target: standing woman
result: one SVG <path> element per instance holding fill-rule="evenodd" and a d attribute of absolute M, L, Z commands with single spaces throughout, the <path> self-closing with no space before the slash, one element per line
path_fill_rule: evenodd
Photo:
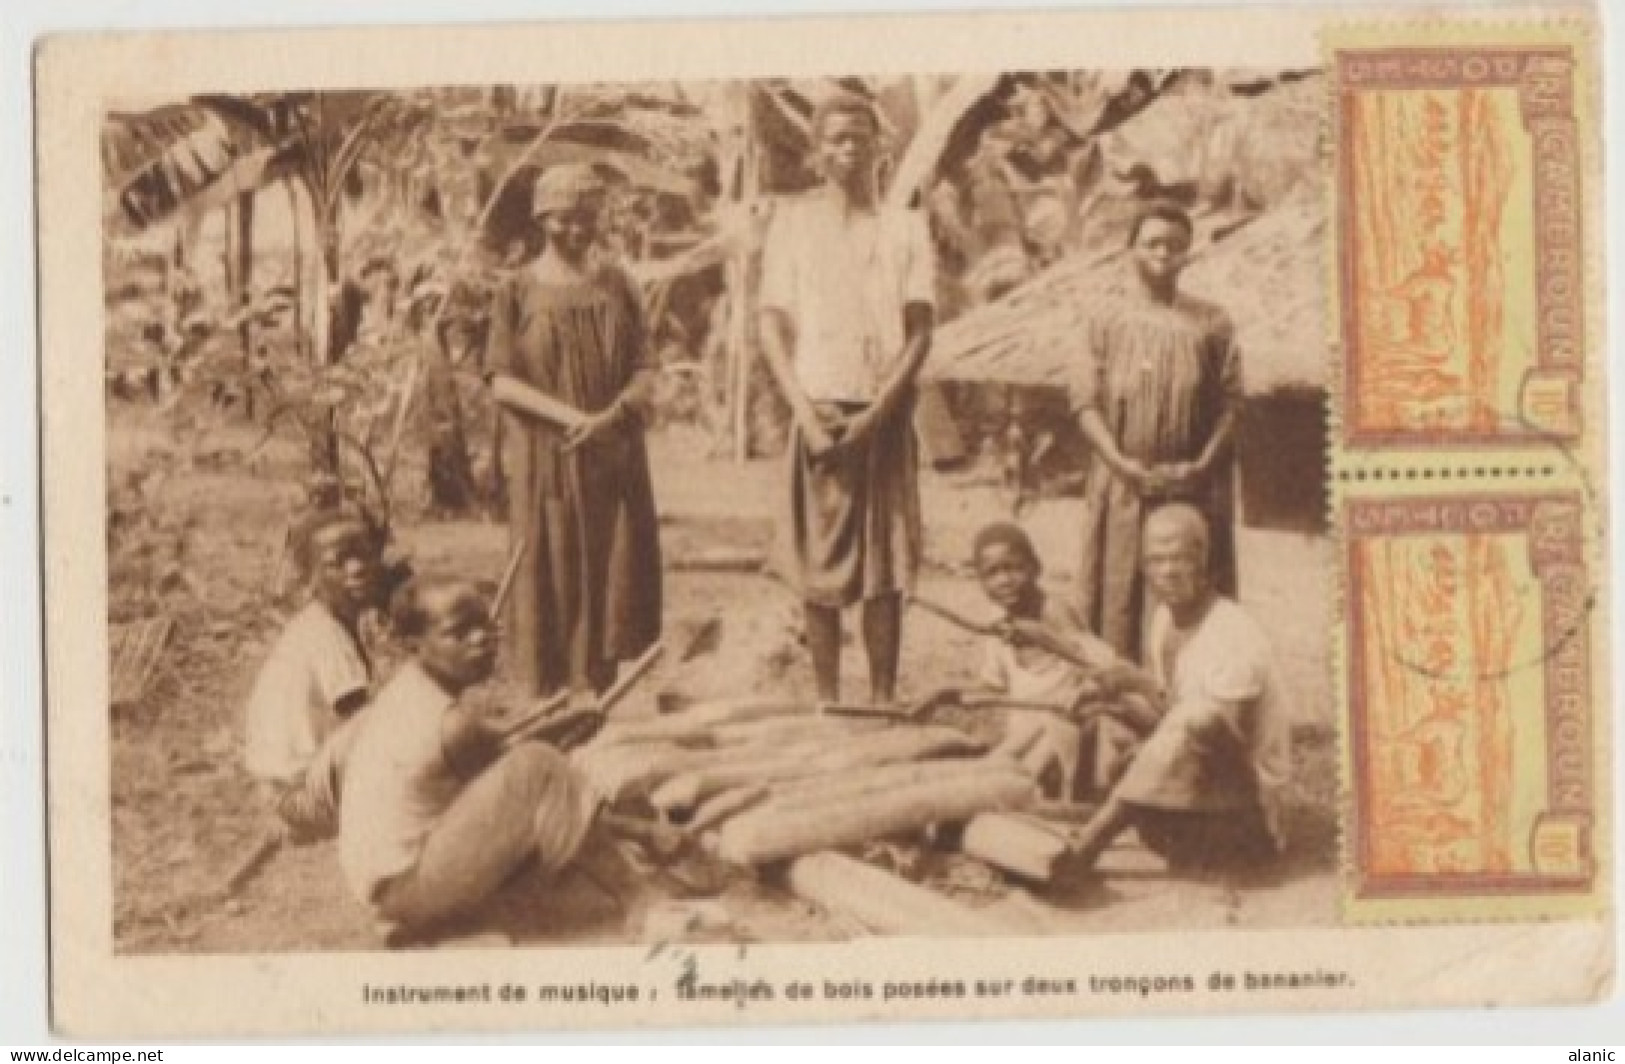
<path fill-rule="evenodd" d="M 1220 594 L 1235 597 L 1236 577 L 1232 515 L 1232 432 L 1241 394 L 1240 364 L 1229 317 L 1219 308 L 1179 291 L 1178 279 L 1187 262 L 1194 230 L 1189 214 L 1175 205 L 1158 203 L 1141 209 L 1129 233 L 1130 273 L 1123 296 L 1107 300 L 1087 327 L 1085 357 L 1077 364 L 1071 387 L 1071 404 L 1093 455 L 1085 482 L 1079 596 L 1085 622 L 1120 653 L 1139 661 L 1147 612 L 1138 555 L 1145 515 L 1161 503 L 1182 500 L 1203 513 L 1212 531 L 1210 562 L 1212 582 Z"/>
<path fill-rule="evenodd" d="M 657 519 L 640 412 L 647 372 L 653 368 L 638 291 L 622 271 L 594 260 L 605 189 L 589 166 L 568 164 L 548 168 L 535 185 L 532 212 L 546 239 L 543 254 L 499 291 L 493 309 L 490 351 L 493 392 L 504 413 L 504 460 L 510 484 L 510 527 L 513 546 L 523 551 L 512 589 L 507 635 L 512 673 L 531 694 L 540 696 L 567 687 L 582 696 L 601 692 L 613 683 L 620 662 L 637 658 L 659 637 L 662 601 Z M 561 402 L 584 416 L 568 431 L 539 412 Z"/>

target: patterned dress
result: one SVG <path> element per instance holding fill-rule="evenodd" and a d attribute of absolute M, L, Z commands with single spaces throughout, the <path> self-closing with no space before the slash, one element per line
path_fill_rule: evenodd
<path fill-rule="evenodd" d="M 1169 305 L 1134 296 L 1115 297 L 1094 316 L 1087 329 L 1086 349 L 1070 384 L 1074 411 L 1097 410 L 1123 455 L 1147 465 L 1198 460 L 1226 411 L 1238 405 L 1241 394 L 1240 362 L 1229 319 L 1220 308 L 1181 293 Z M 1178 500 L 1194 504 L 1210 521 L 1211 575 L 1219 593 L 1235 596 L 1236 580 L 1231 496 L 1232 460 L 1227 450 L 1204 482 L 1187 491 L 1143 497 L 1113 474 L 1103 461 L 1092 460 L 1085 479 L 1079 602 L 1085 624 L 1126 657 L 1139 661 L 1146 620 L 1145 593 L 1139 558 L 1143 517 L 1162 502 Z"/>
<path fill-rule="evenodd" d="M 633 416 L 573 453 L 563 450 L 563 432 L 523 415 L 504 410 L 503 457 L 510 488 L 510 527 L 513 544 L 526 544 L 511 595 L 505 640 L 511 671 L 531 694 L 545 694 L 564 686 L 601 691 L 613 682 L 619 662 L 636 658 L 658 639 L 661 626 L 662 590 L 657 518 L 642 428 Z M 499 292 L 493 312 L 489 371 L 511 376 L 586 413 L 609 408 L 641 369 L 653 367 L 637 292 L 623 272 L 606 269 L 579 283 L 551 282 L 523 273 Z"/>

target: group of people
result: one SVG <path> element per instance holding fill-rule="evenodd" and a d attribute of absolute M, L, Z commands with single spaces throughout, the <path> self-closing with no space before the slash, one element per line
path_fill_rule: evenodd
<path fill-rule="evenodd" d="M 1077 595 L 1068 609 L 1041 590 L 1038 552 L 1016 525 L 992 524 L 976 540 L 975 563 L 983 588 L 1004 619 L 980 684 L 1016 703 L 1055 701 L 1059 711 L 1009 710 L 1000 751 L 1028 765 L 1059 798 L 1098 798 L 1079 850 L 1086 864 L 1129 825 L 1173 857 L 1231 832 L 1236 852 L 1277 842 L 1271 798 L 1284 773 L 1284 743 L 1267 642 L 1233 599 L 1235 572 L 1228 506 L 1231 432 L 1239 384 L 1237 358 L 1223 314 L 1180 293 L 1176 283 L 1194 232 L 1180 209 L 1152 206 L 1131 229 L 1129 292 L 1096 315 L 1078 357 L 1073 402 L 1091 451 Z M 474 907 L 523 863 L 557 871 L 586 847 L 599 803 L 561 754 L 593 733 L 577 719 L 516 742 L 489 727 L 462 699 L 494 669 L 497 625 L 482 594 L 462 581 L 417 578 L 380 603 L 378 544 L 361 522 L 334 508 L 310 518 L 295 537 L 313 594 L 270 652 L 248 704 L 247 763 L 293 839 L 336 833 L 347 882 L 390 935 L 410 934 Z M 917 378 L 930 353 L 937 280 L 930 234 L 918 213 L 883 208 L 876 187 L 880 122 L 867 100 L 842 94 L 822 103 L 810 123 L 823 187 L 776 208 L 762 249 L 761 352 L 794 417 L 778 573 L 803 601 L 806 643 L 820 699 L 839 700 L 843 610 L 859 605 L 872 700 L 896 700 L 905 601 L 921 554 L 921 511 L 911 415 Z M 515 572 L 503 633 L 515 678 L 527 696 L 591 702 L 659 638 L 662 606 L 658 525 L 642 420 L 653 359 L 635 284 L 595 256 L 604 189 L 589 166 L 551 166 L 535 186 L 532 213 L 546 240 L 541 256 L 500 289 L 492 309 L 486 368 L 502 418 Z M 412 657 L 379 688 L 358 627 L 369 609 L 383 612 Z M 1059 637 L 1077 651 L 1062 658 L 1043 648 Z"/>
<path fill-rule="evenodd" d="M 1287 772 L 1287 740 L 1267 640 L 1238 604 L 1231 501 L 1232 437 L 1241 391 L 1239 356 L 1224 312 L 1181 291 L 1178 282 L 1195 237 L 1192 218 L 1176 205 L 1152 203 L 1130 224 L 1125 291 L 1092 308 L 1071 378 L 1071 403 L 1091 455 L 1085 485 L 1077 590 L 1068 610 L 1039 587 L 1040 562 L 1029 538 L 1015 525 L 991 525 L 976 539 L 975 568 L 1005 623 L 989 646 L 981 685 L 1015 703 L 1054 701 L 1064 712 L 1009 708 L 1000 751 L 1053 778 L 1056 796 L 1099 800 L 1078 852 L 1086 865 L 1130 825 L 1174 862 L 1258 856 L 1280 843 L 1275 798 Z M 841 698 L 842 610 L 858 606 L 873 702 L 895 700 L 904 608 L 921 552 L 921 508 L 911 416 L 917 378 L 930 353 L 937 288 L 931 237 L 919 213 L 887 210 L 878 200 L 875 177 L 880 124 L 868 102 L 839 95 L 819 106 L 811 126 L 823 187 L 776 209 L 764 242 L 760 291 L 762 352 L 794 418 L 778 569 L 803 600 L 806 642 L 820 699 Z"/>

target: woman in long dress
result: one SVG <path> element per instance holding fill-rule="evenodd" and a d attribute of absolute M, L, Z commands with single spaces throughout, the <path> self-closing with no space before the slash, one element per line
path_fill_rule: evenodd
<path fill-rule="evenodd" d="M 1221 309 L 1178 290 L 1178 278 L 1186 263 L 1194 229 L 1188 215 L 1176 206 L 1156 203 L 1140 212 L 1129 233 L 1131 272 L 1124 295 L 1110 299 L 1094 314 L 1087 330 L 1087 348 L 1072 381 L 1072 405 L 1093 454 L 1085 481 L 1079 596 L 1084 620 L 1120 653 L 1139 661 L 1148 611 L 1138 557 L 1144 516 L 1164 502 L 1181 501 L 1195 506 L 1207 519 L 1211 532 L 1210 572 L 1214 587 L 1223 595 L 1236 595 L 1236 575 L 1232 513 L 1232 431 L 1241 393 L 1240 363 L 1229 318 Z"/>
<path fill-rule="evenodd" d="M 493 311 L 490 373 L 505 420 L 503 455 L 510 486 L 510 528 L 513 547 L 523 550 L 513 583 L 506 638 L 512 672 L 529 693 L 540 696 L 568 687 L 580 695 L 600 693 L 613 683 L 619 663 L 637 658 L 660 636 L 662 595 L 657 519 L 639 409 L 646 371 L 654 369 L 637 290 L 623 271 L 593 262 L 604 190 L 590 167 L 571 164 L 549 168 L 537 182 L 532 208 L 547 240 L 542 255 L 499 291 Z M 584 415 L 569 429 L 548 414 L 550 402 Z"/>

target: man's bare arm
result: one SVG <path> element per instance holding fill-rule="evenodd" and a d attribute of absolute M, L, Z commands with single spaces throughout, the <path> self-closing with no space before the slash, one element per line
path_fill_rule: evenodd
<path fill-rule="evenodd" d="M 792 342 L 791 323 L 784 312 L 774 308 L 763 308 L 760 314 L 762 352 L 770 372 L 790 408 L 792 416 L 800 429 L 810 451 L 817 456 L 833 446 L 833 440 L 796 377 L 791 360 Z"/>
<path fill-rule="evenodd" d="M 934 326 L 934 309 L 927 303 L 909 303 L 904 311 L 905 341 L 895 371 L 883 384 L 874 401 L 868 408 L 853 419 L 842 442 L 855 442 L 864 438 L 879 424 L 885 422 L 912 388 L 930 353 Z"/>

